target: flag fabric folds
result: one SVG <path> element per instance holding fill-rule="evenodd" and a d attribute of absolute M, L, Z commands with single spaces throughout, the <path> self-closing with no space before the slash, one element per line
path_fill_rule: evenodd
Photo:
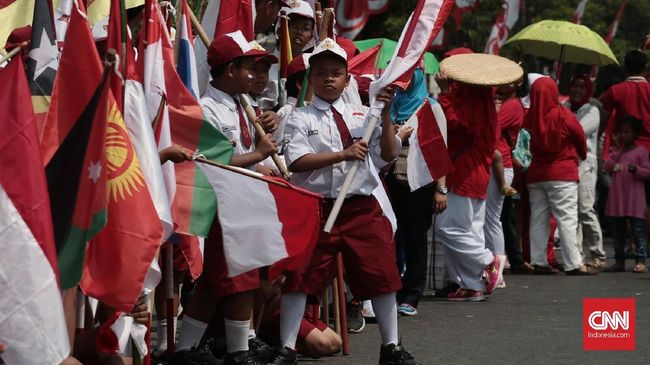
<path fill-rule="evenodd" d="M 88 50 L 94 50 L 94 42 L 87 23 L 84 16 L 78 8 L 74 7 L 71 14 L 66 41 L 67 48 L 62 52 L 59 71 L 55 82 L 51 105 L 47 115 L 41 144 L 47 179 L 62 288 L 66 289 L 78 285 L 81 275 L 86 243 L 105 226 L 107 217 L 106 202 L 107 198 L 106 181 L 106 156 L 104 146 L 106 131 L 106 117 L 95 118 L 99 100 L 102 77 L 102 67 L 97 53 L 89 54 Z"/>
<path fill-rule="evenodd" d="M 31 96 L 21 57 L 15 57 L 4 69 L 0 69 L 0 111 L 3 116 L 0 120 L 0 129 L 5 132 L 0 134 L 0 251 L 0 331 L 6 350 L 1 357 L 9 364 L 57 364 L 67 357 L 70 350 L 57 276 L 56 250 L 45 175 L 43 170 L 35 117 L 32 110 Z"/>
<path fill-rule="evenodd" d="M 497 18 L 495 23 L 492 29 L 485 48 L 485 53 L 498 55 L 501 48 L 508 38 L 512 29 L 517 22 L 522 4 L 522 0 L 505 0 L 503 7 Z"/>
<path fill-rule="evenodd" d="M 319 195 L 292 186 L 285 182 L 274 184 L 272 179 L 261 175 L 256 178 L 245 175 L 242 169 L 232 167 L 228 169 L 197 162 L 198 166 L 206 175 L 216 194 L 219 203 L 218 215 L 223 234 L 223 244 L 229 276 L 235 276 L 256 268 L 273 264 L 283 259 L 299 256 L 315 245 L 319 232 L 320 223 L 319 206 Z"/>

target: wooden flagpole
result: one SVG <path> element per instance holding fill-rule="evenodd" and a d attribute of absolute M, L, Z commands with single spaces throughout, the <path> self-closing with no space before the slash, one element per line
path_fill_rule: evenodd
<path fill-rule="evenodd" d="M 259 136 L 264 136 L 266 133 L 258 122 L 256 122 L 257 118 L 253 109 L 245 98 L 240 96 L 239 100 L 246 113 L 249 120 L 253 121 L 256 132 Z M 195 30 L 206 47 L 209 48 L 210 44 L 209 38 L 201 26 L 194 14 L 190 12 L 190 17 Z M 274 152 L 272 159 L 279 171 L 286 180 L 290 180 L 290 175 L 286 167 L 282 162 L 278 154 Z"/>
<path fill-rule="evenodd" d="M 14 56 L 23 50 L 23 48 L 27 47 L 30 43 L 26 41 L 21 43 L 20 44 L 5 55 L 0 58 L 0 64 L 2 64 L 6 61 Z"/>

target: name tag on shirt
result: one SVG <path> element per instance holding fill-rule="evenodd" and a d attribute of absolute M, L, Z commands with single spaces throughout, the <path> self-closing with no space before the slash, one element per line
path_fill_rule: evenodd
<path fill-rule="evenodd" d="M 238 130 L 238 126 L 236 125 L 225 125 L 222 127 L 222 131 L 224 132 L 228 132 Z"/>
<path fill-rule="evenodd" d="M 309 136 L 318 135 L 319 133 L 319 131 L 317 130 L 308 130 L 307 133 L 308 138 Z"/>

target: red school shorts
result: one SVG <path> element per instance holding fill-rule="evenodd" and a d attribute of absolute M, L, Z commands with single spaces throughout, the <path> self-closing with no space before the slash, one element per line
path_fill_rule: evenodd
<path fill-rule="evenodd" d="M 283 292 L 304 292 L 309 296 L 312 303 L 320 298 L 324 289 L 335 276 L 335 265 L 337 254 L 341 251 L 347 281 L 356 299 L 361 300 L 369 299 L 373 297 L 398 291 L 401 287 L 401 280 L 397 267 L 392 228 L 388 219 L 384 216 L 381 208 L 374 196 L 352 196 L 345 200 L 331 233 L 321 231 L 332 208 L 333 200 L 326 200 L 323 204 L 320 235 L 309 262 L 301 271 L 288 275 Z"/>
<path fill-rule="evenodd" d="M 203 272 L 199 281 L 199 285 L 207 285 L 210 290 L 220 298 L 235 294 L 254 290 L 260 288 L 260 282 L 259 269 L 255 269 L 245 273 L 232 277 L 228 277 L 228 272 L 223 247 L 222 232 L 218 217 L 215 217 L 209 234 L 205 241 L 203 267 Z"/>

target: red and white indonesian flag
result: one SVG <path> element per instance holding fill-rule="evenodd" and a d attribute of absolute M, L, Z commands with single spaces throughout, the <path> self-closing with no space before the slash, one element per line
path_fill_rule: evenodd
<path fill-rule="evenodd" d="M 390 63 L 380 78 L 370 84 L 369 94 L 371 99 L 370 105 L 375 114 L 383 108 L 383 102 L 378 102 L 374 97 L 385 87 L 392 84 L 405 89 L 409 84 L 415 69 L 420 63 L 425 52 L 443 27 L 454 5 L 454 0 L 419 0 L 402 33 L 396 47 L 397 51 L 393 56 Z"/>
<path fill-rule="evenodd" d="M 581 24 L 582 18 L 583 17 L 586 6 L 588 0 L 581 0 L 578 5 L 573 15 L 573 17 L 572 22 L 576 24 Z"/>
<path fill-rule="evenodd" d="M 485 53 L 490 54 L 499 54 L 499 51 L 508 38 L 513 27 L 518 19 L 521 7 L 522 0 L 505 0 L 502 10 L 498 16 L 487 42 L 485 50 Z"/>
<path fill-rule="evenodd" d="M 617 12 L 614 20 L 610 27 L 607 35 L 605 39 L 605 42 L 609 45 L 617 33 L 618 25 L 619 24 L 627 2 L 627 0 L 624 0 L 621 4 Z"/>
<path fill-rule="evenodd" d="M 202 19 L 201 26 L 211 40 L 220 35 L 230 33 L 239 30 L 242 32 L 247 41 L 253 41 L 255 36 L 254 29 L 255 8 L 253 0 L 213 0 L 209 2 Z M 198 88 L 201 95 L 205 92 L 208 83 L 210 79 L 210 68 L 207 62 L 207 49 L 203 42 L 196 42 L 194 49 L 197 66 L 199 83 Z"/>
<path fill-rule="evenodd" d="M 35 116 L 32 109 L 30 91 L 21 57 L 14 57 L 4 68 L 0 68 L 0 140 L 0 342 L 7 348 L 1 357 L 7 364 L 58 364 L 69 355 L 69 347 L 63 308 L 57 278 L 58 271 L 55 242 L 45 172 L 43 168 Z"/>
<path fill-rule="evenodd" d="M 447 175 L 453 171 L 453 163 L 449 157 L 446 145 L 447 141 L 447 132 L 446 119 L 443 111 L 439 104 L 432 105 L 427 98 L 421 108 L 409 118 L 405 125 L 413 127 L 414 130 L 409 139 L 409 152 L 407 158 L 407 176 L 410 189 L 414 191 L 434 181 L 434 180 Z"/>
<path fill-rule="evenodd" d="M 222 230 L 224 251 L 229 276 L 235 276 L 260 267 L 271 265 L 283 259 L 300 256 L 307 250 L 315 245 L 319 232 L 320 223 L 319 204 L 320 196 L 284 182 L 280 185 L 273 183 L 273 179 L 259 175 L 257 179 L 246 174 L 254 174 L 247 170 L 232 168 L 241 172 L 197 162 L 199 167 L 208 179 L 217 196 L 218 206 L 218 217 Z"/>

